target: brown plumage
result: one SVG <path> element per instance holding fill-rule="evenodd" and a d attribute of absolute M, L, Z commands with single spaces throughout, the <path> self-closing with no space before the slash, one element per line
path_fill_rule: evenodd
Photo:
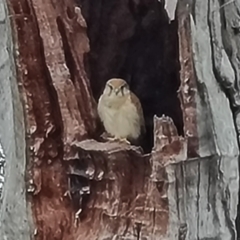
<path fill-rule="evenodd" d="M 98 103 L 98 112 L 101 120 L 107 133 L 109 133 L 115 139 L 121 139 L 128 140 L 135 143 L 140 139 L 141 135 L 145 133 L 145 123 L 142 109 L 141 104 L 139 100 L 135 94 L 131 92 L 127 83 L 127 82 L 122 79 L 118 78 L 113 78 L 108 81 Z"/>

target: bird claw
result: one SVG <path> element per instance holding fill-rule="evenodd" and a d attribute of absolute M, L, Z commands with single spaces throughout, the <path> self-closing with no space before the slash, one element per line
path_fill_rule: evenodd
<path fill-rule="evenodd" d="M 124 142 L 130 145 L 131 143 L 125 138 L 109 137 L 108 140 L 111 141 L 115 141 Z"/>
<path fill-rule="evenodd" d="M 130 145 L 132 144 L 125 138 L 121 138 L 120 140 L 119 138 L 120 142 L 124 142 Z"/>
<path fill-rule="evenodd" d="M 114 137 L 108 137 L 107 139 L 110 141 L 115 141 L 120 140 L 118 138 Z"/>

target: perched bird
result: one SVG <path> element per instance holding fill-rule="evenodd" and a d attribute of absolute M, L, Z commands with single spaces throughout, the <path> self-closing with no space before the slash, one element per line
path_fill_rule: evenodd
<path fill-rule="evenodd" d="M 141 136 L 141 135 L 145 133 L 145 123 L 142 109 L 141 104 L 139 100 L 135 94 L 130 91 L 129 86 L 125 80 L 118 78 L 114 78 L 107 81 L 105 88 L 102 95 L 100 96 L 98 104 L 98 113 L 101 120 L 107 133 L 113 137 L 109 140 L 115 140 L 117 139 L 125 141 L 128 143 L 137 143 Z"/>

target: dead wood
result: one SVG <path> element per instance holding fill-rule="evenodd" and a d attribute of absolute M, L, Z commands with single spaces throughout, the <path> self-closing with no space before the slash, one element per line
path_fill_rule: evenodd
<path fill-rule="evenodd" d="M 0 131 L 8 163 L 6 167 L 6 180 L 3 194 L 0 231 L 4 239 L 62 239 L 66 240 L 135 239 L 197 240 L 202 239 L 236 239 L 235 221 L 238 201 L 238 160 L 239 156 L 238 129 L 238 77 L 239 37 L 237 20 L 239 16 L 239 0 L 222 8 L 216 0 L 207 4 L 203 1 L 178 1 L 175 20 L 171 22 L 167 15 L 173 20 L 173 15 L 169 6 L 166 12 L 162 1 L 79 1 L 77 5 L 73 0 L 49 1 L 33 1 L 29 0 L 7 1 L 8 11 L 5 0 L 0 0 L 0 31 L 1 39 L 0 74 L 4 80 L 0 82 L 2 91 L 0 109 L 2 123 Z M 112 142 L 101 142 L 99 124 L 96 113 L 96 101 L 106 80 L 113 75 L 129 78 L 133 91 L 137 93 L 142 101 L 148 130 L 144 150 L 151 149 L 146 155 L 141 147 Z"/>

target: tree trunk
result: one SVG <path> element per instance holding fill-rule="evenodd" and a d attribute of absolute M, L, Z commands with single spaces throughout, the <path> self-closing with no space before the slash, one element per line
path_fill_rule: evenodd
<path fill-rule="evenodd" d="M 92 240 L 123 239 L 200 240 L 213 239 L 224 240 L 237 239 L 235 220 L 237 216 L 239 177 L 238 169 L 239 147 L 239 87 L 240 27 L 239 23 L 240 1 L 194 0 L 172 1 L 142 0 L 102 1 L 64 0 L 58 1 L 25 0 L 11 1 L 0 0 L 0 86 L 1 140 L 6 157 L 5 180 L 2 197 L 0 232 L 4 240 L 26 240 L 30 239 L 45 240 Z M 148 133 L 141 147 L 115 142 L 107 142 L 101 138 L 102 127 L 96 113 L 96 103 L 107 80 L 112 77 L 123 77 L 141 100 Z"/>

